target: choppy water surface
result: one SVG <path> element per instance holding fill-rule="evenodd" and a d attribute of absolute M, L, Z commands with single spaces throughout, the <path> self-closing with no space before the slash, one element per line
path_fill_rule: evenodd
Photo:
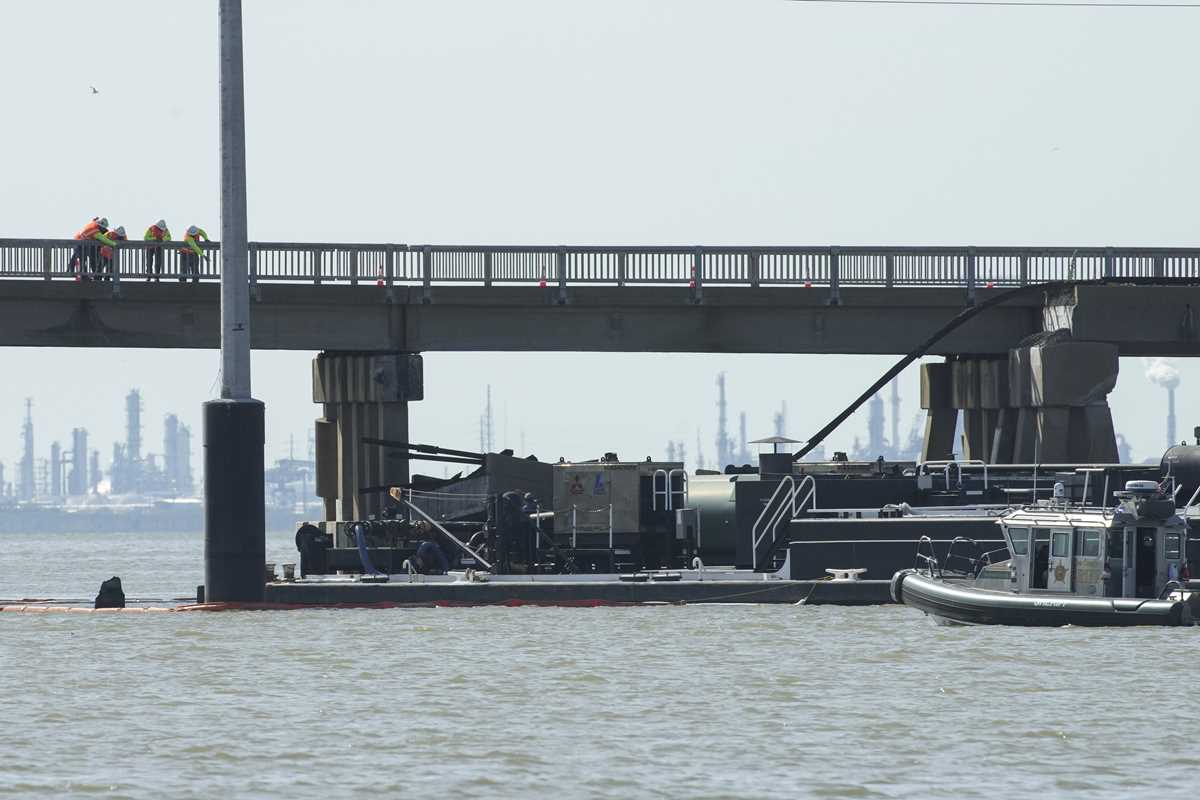
<path fill-rule="evenodd" d="M 1195 630 L 980 629 L 934 627 L 917 613 L 901 608 L 698 606 L 619 609 L 434 609 L 138 615 L 0 615 L 0 794 L 17 796 L 242 797 L 412 796 L 635 797 L 1166 797 L 1192 795 L 1200 761 L 1193 744 Z M 0 536 L 0 597 L 91 595 L 102 578 L 120 573 L 130 596 L 188 596 L 201 577 L 199 536 Z M 289 537 L 275 536 L 268 545 L 271 558 L 293 560 Z"/>

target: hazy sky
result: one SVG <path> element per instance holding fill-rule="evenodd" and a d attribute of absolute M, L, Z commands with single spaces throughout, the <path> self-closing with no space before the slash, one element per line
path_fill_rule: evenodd
<path fill-rule="evenodd" d="M 250 235 L 252 239 L 439 243 L 1196 245 L 1193 197 L 1200 164 L 1194 80 L 1200 65 L 1194 41 L 1200 10 L 819 5 L 775 0 L 420 2 L 246 2 L 245 21 Z M 6 122 L 0 134 L 0 236 L 69 236 L 96 213 L 137 233 L 163 215 L 177 233 L 193 222 L 219 236 L 216 2 L 106 2 L 99 21 L 93 3 L 48 1 L 7 5 L 0 69 L 5 76 Z M 715 449 L 715 372 L 729 372 L 731 409 L 748 411 L 752 436 L 770 433 L 772 412 L 787 399 L 793 436 L 804 439 L 891 361 L 874 357 L 456 354 L 426 355 L 426 400 L 412 406 L 413 439 L 474 448 L 485 384 L 494 386 L 498 435 L 543 456 L 591 457 L 613 448 L 628 458 L 661 453 L 667 439 L 684 439 L 693 454 L 698 425 L 709 458 Z M 147 449 L 160 450 L 162 414 L 174 409 L 199 432 L 199 403 L 216 393 L 216 352 L 0 349 L 5 368 L 0 386 L 0 459 L 11 469 L 18 454 L 23 397 L 35 397 L 39 455 L 76 425 L 86 425 L 105 454 L 123 429 L 122 398 L 131 385 L 144 390 Z M 314 416 L 307 354 L 259 352 L 254 356 L 254 394 L 268 403 L 268 457 L 285 455 L 289 433 L 302 442 Z M 1127 359 L 1111 405 L 1138 458 L 1160 454 L 1164 441 L 1162 392 L 1144 380 L 1141 361 Z M 1182 362 L 1180 434 L 1199 421 L 1187 400 L 1200 366 Z M 829 443 L 843 450 L 866 425 L 855 417 Z M 903 378 L 905 420 L 915 412 L 915 373 Z"/>

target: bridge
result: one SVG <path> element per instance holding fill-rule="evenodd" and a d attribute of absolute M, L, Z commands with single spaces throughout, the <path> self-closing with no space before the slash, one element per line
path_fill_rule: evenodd
<path fill-rule="evenodd" d="M 1165 248 L 585 246 L 476 246 L 251 242 L 252 346 L 256 348 L 369 352 L 424 352 L 461 350 L 902 354 L 964 307 L 1005 288 L 1051 281 L 1113 281 L 1111 285 L 1082 285 L 1052 297 L 1026 296 L 983 314 L 938 344 L 935 355 L 1002 354 L 1025 336 L 1046 329 L 1068 328 L 1076 338 L 1115 344 L 1121 355 L 1195 355 L 1200 349 L 1196 311 L 1200 306 L 1200 249 Z M 217 347 L 219 338 L 220 243 L 206 243 L 196 282 L 182 283 L 180 243 L 121 242 L 98 283 L 71 263 L 80 243 L 74 240 L 0 239 L 0 346 Z M 161 283 L 148 283 L 148 255 L 161 249 Z"/>
<path fill-rule="evenodd" d="M 872 247 L 664 247 L 474 246 L 258 242 L 249 246 L 252 348 L 322 351 L 313 364 L 313 400 L 323 408 L 317 426 L 318 494 L 326 500 L 326 518 L 362 518 L 380 510 L 380 497 L 367 488 L 408 482 L 408 453 L 395 458 L 371 441 L 408 441 L 408 402 L 423 399 L 422 353 L 457 350 L 906 354 L 963 310 L 1011 287 L 1078 281 L 1053 292 L 1031 291 L 986 310 L 937 343 L 930 353 L 954 357 L 951 363 L 922 365 L 922 405 L 929 410 L 924 456 L 943 459 L 953 452 L 993 464 L 1024 460 L 1092 462 L 1115 459 L 1115 441 L 1106 396 L 1116 381 L 1117 355 L 1200 355 L 1200 249 L 1134 248 Z M 122 242 L 105 262 L 95 249 L 87 272 L 72 262 L 81 243 L 72 240 L 0 239 L 0 346 L 216 348 L 219 344 L 221 251 L 219 243 L 205 243 L 199 273 L 185 284 L 180 243 Z M 1029 334 L 1066 330 L 1072 335 L 1068 342 L 1011 351 Z M 149 275 L 149 256 L 160 253 L 161 275 Z M 951 441 L 961 411 L 965 435 L 962 444 Z"/>

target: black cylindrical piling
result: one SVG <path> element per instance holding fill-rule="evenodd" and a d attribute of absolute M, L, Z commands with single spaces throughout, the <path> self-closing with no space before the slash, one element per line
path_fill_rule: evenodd
<path fill-rule="evenodd" d="M 265 526 L 264 479 L 265 408 L 260 401 L 219 399 L 204 403 L 205 569 L 205 594 L 208 602 L 262 602 L 264 597 Z"/>

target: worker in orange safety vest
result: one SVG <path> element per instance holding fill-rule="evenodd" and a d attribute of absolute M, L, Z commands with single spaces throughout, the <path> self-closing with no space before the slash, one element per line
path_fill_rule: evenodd
<path fill-rule="evenodd" d="M 107 236 L 108 230 L 108 219 L 101 217 L 93 217 L 91 221 L 75 234 L 74 239 L 80 243 L 75 246 L 67 268 L 75 272 L 78 278 L 82 275 L 83 279 L 92 280 L 87 272 L 93 272 L 98 268 L 99 248 L 101 244 L 111 246 L 114 242 Z"/>

